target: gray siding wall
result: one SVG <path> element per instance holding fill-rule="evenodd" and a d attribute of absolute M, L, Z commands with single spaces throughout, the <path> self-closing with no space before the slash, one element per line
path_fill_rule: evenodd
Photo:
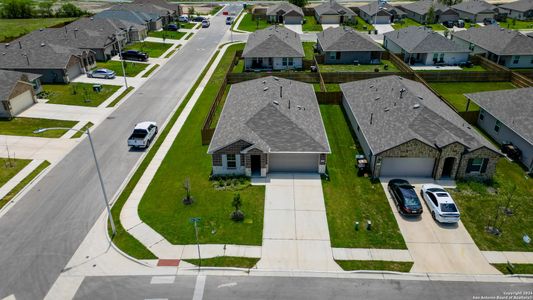
<path fill-rule="evenodd" d="M 330 58 L 330 56 L 331 52 L 325 52 L 325 63 L 328 64 L 353 64 L 355 60 L 362 64 L 369 64 L 371 61 L 371 52 L 341 52 L 340 59 L 334 59 Z"/>
<path fill-rule="evenodd" d="M 356 135 L 360 145 L 363 150 L 365 155 L 369 161 L 369 163 L 372 163 L 372 152 L 366 141 L 366 140 L 363 134 L 360 129 L 358 130 L 359 126 L 358 123 L 353 114 L 349 104 L 347 100 L 343 97 L 342 104 L 345 112 L 350 122 L 350 124 L 352 128 Z"/>

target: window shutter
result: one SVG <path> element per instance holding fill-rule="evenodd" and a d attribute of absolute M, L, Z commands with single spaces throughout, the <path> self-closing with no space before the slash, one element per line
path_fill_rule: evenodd
<path fill-rule="evenodd" d="M 467 163 L 466 173 L 470 173 L 471 171 L 473 160 L 474 159 L 469 159 Z"/>
<path fill-rule="evenodd" d="M 484 160 L 483 158 L 483 162 L 481 168 L 480 173 L 485 173 L 488 165 L 489 159 L 485 158 Z"/>

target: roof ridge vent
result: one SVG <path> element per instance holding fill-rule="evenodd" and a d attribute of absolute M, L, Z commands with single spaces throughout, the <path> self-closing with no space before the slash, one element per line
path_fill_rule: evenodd
<path fill-rule="evenodd" d="M 374 100 L 376 101 L 380 99 L 380 97 L 376 97 Z"/>
<path fill-rule="evenodd" d="M 386 112 L 388 112 L 390 109 L 387 107 L 385 107 L 384 110 Z"/>
<path fill-rule="evenodd" d="M 277 81 L 279 81 L 279 78 L 275 76 L 272 78 Z"/>
<path fill-rule="evenodd" d="M 279 105 L 279 102 L 274 100 L 273 103 L 273 104 L 278 105 Z"/>
<path fill-rule="evenodd" d="M 420 104 L 416 103 L 418 104 L 414 104 L 413 107 L 413 109 L 417 109 L 420 108 Z"/>
<path fill-rule="evenodd" d="M 46 46 L 45 45 L 45 43 L 43 42 L 39 45 L 42 47 Z"/>
<path fill-rule="evenodd" d="M 263 91 L 267 91 L 268 89 L 268 87 L 264 87 L 263 90 Z"/>

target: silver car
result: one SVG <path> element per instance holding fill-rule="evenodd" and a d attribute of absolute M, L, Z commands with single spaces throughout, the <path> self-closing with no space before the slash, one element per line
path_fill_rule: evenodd
<path fill-rule="evenodd" d="M 91 71 L 88 72 L 87 75 L 90 78 L 98 78 L 111 79 L 115 78 L 116 74 L 114 71 L 107 69 L 103 68 L 99 68 L 101 69 L 98 69 Z"/>

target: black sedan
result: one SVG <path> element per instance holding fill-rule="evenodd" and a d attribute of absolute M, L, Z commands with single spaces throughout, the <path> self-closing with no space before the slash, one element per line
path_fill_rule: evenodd
<path fill-rule="evenodd" d="M 121 53 L 121 58 L 124 60 L 132 60 L 143 61 L 147 61 L 149 57 L 148 54 L 137 50 L 126 50 Z"/>
<path fill-rule="evenodd" d="M 421 203 L 418 197 L 414 188 L 408 181 L 401 179 L 391 179 L 388 184 L 388 189 L 395 202 L 399 212 L 404 215 L 408 215 L 417 216 L 423 213 L 423 209 Z"/>

